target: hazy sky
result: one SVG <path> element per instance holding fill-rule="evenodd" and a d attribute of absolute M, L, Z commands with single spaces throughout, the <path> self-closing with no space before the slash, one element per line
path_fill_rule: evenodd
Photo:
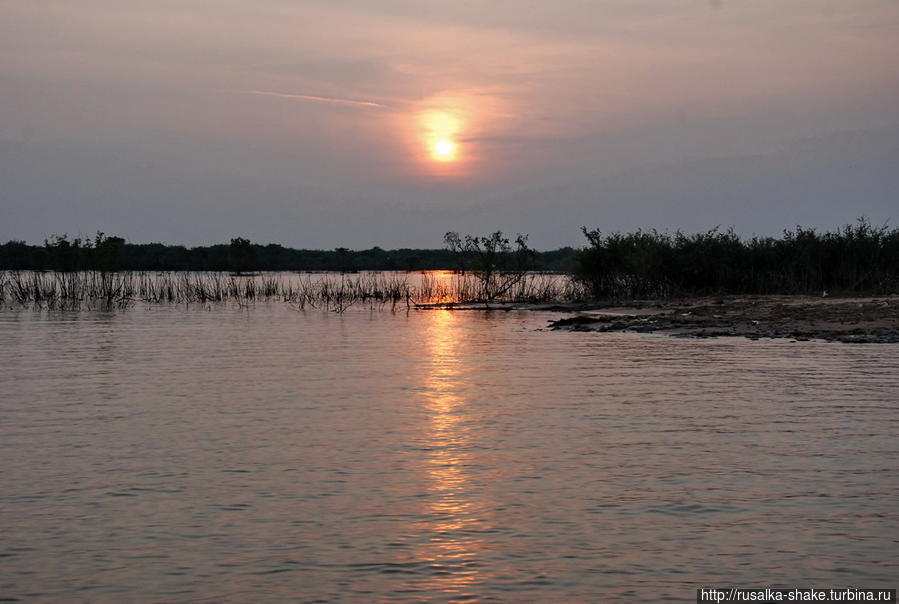
<path fill-rule="evenodd" d="M 539 249 L 582 243 L 581 225 L 612 231 L 646 227 L 694 230 L 733 225 L 742 233 L 772 234 L 794 224 L 831 228 L 861 215 L 899 226 L 899 2 L 893 0 L 152 0 L 0 0 L 0 238 L 39 242 L 52 233 L 87 234 L 100 230 L 138 241 L 201 244 L 242 236 L 299 247 L 439 247 L 446 230 L 526 232 Z"/>

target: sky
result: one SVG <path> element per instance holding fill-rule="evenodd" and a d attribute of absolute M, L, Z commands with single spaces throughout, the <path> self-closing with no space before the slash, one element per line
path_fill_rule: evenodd
<path fill-rule="evenodd" d="M 612 232 L 646 228 L 693 231 L 732 226 L 741 234 L 775 235 L 796 224 L 830 229 L 862 217 L 899 227 L 899 3 L 895 0 L 220 0 L 0 0 L 0 238 L 40 243 L 52 234 L 89 235 L 99 230 L 135 241 L 206 245 L 239 236 L 301 248 L 440 247 L 445 231 L 526 233 L 537 250 L 584 244 L 581 226 Z"/>

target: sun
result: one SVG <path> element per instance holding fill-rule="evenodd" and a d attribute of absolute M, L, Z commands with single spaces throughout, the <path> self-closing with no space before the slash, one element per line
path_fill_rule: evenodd
<path fill-rule="evenodd" d="M 461 148 L 458 139 L 463 129 L 463 122 L 461 116 L 454 112 L 442 109 L 427 109 L 418 115 L 418 124 L 420 128 L 420 137 L 427 160 L 436 164 L 448 164 L 460 161 Z"/>
<path fill-rule="evenodd" d="M 432 156 L 439 161 L 451 161 L 455 159 L 457 146 L 453 141 L 445 138 L 442 138 L 435 141 L 432 146 Z"/>

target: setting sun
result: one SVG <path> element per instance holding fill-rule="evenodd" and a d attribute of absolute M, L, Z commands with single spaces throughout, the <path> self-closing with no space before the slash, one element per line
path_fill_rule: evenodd
<path fill-rule="evenodd" d="M 420 132 L 421 140 L 427 153 L 427 157 L 431 162 L 444 163 L 451 163 L 459 160 L 460 147 L 456 140 L 462 130 L 463 123 L 457 112 L 444 109 L 428 109 L 419 115 Z"/>
<path fill-rule="evenodd" d="M 447 182 L 468 180 L 482 177 L 488 169 L 486 140 L 503 134 L 505 116 L 511 113 L 497 98 L 487 92 L 472 90 L 444 91 L 421 100 L 413 107 L 414 113 L 397 125 L 404 131 L 418 176 Z"/>
<path fill-rule="evenodd" d="M 456 155 L 456 144 L 450 140 L 446 139 L 439 139 L 432 145 L 432 154 L 434 158 L 439 161 L 452 161 Z"/>

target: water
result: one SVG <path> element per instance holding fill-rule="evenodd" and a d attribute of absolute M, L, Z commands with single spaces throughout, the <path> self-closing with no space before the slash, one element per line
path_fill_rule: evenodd
<path fill-rule="evenodd" d="M 734 339 L 686 340 L 657 335 L 548 332 L 540 329 L 559 313 L 427 310 L 395 313 L 355 308 L 343 313 L 299 312 L 284 304 L 187 308 L 139 305 L 125 312 L 0 312 L 0 596 L 30 601 L 568 602 L 694 600 L 699 585 L 895 586 L 899 548 L 897 405 L 899 398 L 899 346 Z"/>

